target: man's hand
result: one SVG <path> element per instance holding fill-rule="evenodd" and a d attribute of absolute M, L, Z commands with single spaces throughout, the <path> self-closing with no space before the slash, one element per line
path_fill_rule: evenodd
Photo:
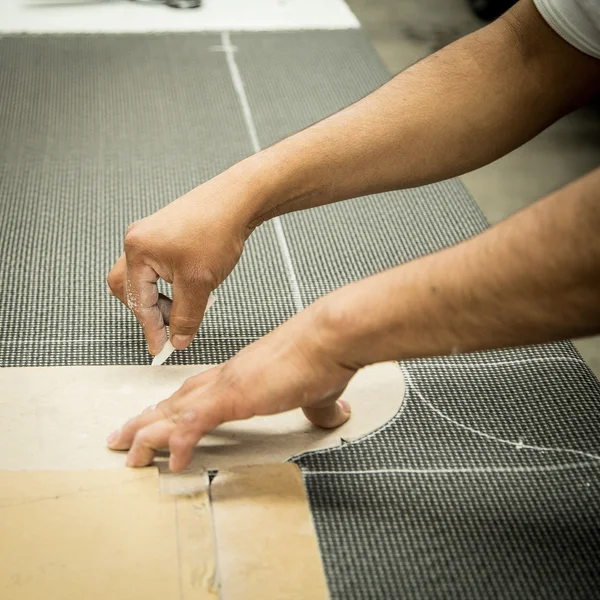
<path fill-rule="evenodd" d="M 166 340 L 165 325 L 169 320 L 173 345 L 179 350 L 187 346 L 201 323 L 209 292 L 222 282 L 236 264 L 252 225 L 285 213 L 388 190 L 411 187 L 454 176 L 489 163 L 528 140 L 552 122 L 584 102 L 600 89 L 600 62 L 569 45 L 548 26 L 530 0 L 521 0 L 512 10 L 492 24 L 460 40 L 411 67 L 378 90 L 344 110 L 248 159 L 131 227 L 125 239 L 125 253 L 107 279 L 112 292 L 132 309 L 145 331 L 151 353 L 158 353 Z M 173 283 L 173 303 L 158 294 L 156 282 L 159 277 Z"/>
<path fill-rule="evenodd" d="M 108 275 L 107 282 L 111 292 L 132 310 L 144 330 L 151 355 L 160 352 L 167 339 L 165 325 L 169 324 L 172 345 L 177 349 L 183 349 L 190 344 L 202 321 L 210 293 L 226 278 L 239 260 L 245 240 L 252 230 L 252 189 L 242 173 L 244 162 L 237 167 L 193 190 L 154 214 L 131 225 L 125 237 L 125 251 Z M 159 278 L 173 284 L 173 300 L 158 293 L 157 282 Z"/>
<path fill-rule="evenodd" d="M 300 407 L 312 422 L 325 428 L 342 424 L 349 414 L 338 399 L 357 369 L 373 363 L 552 341 L 600 332 L 600 195 L 600 168 L 470 240 L 346 286 L 327 295 L 224 364 L 192 378 L 170 398 L 130 422 L 108 441 L 112 449 L 130 449 L 128 464 L 135 467 L 150 463 L 156 449 L 168 446 L 172 451 L 170 467 L 177 471 L 188 465 L 195 445 L 202 436 L 223 422 L 273 414 Z"/>
<path fill-rule="evenodd" d="M 224 422 L 245 419 L 258 415 L 268 415 L 302 407 L 307 418 L 317 426 L 328 428 L 339 426 L 350 417 L 348 404 L 338 399 L 357 370 L 337 363 L 319 338 L 318 312 L 313 305 L 265 337 L 244 349 L 228 362 L 188 379 L 175 394 L 131 420 L 109 438 L 108 445 L 113 450 L 128 450 L 127 465 L 133 467 L 145 466 L 151 463 L 156 450 L 167 447 L 171 450 L 170 463 L 171 471 L 180 471 L 190 464 L 195 446 L 204 435 Z"/>

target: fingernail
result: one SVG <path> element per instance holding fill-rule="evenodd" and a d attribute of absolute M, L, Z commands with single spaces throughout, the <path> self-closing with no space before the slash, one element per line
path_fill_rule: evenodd
<path fill-rule="evenodd" d="M 111 435 L 107 438 L 107 442 L 109 445 L 116 441 L 116 440 L 118 437 L 120 430 L 117 430 L 110 434 Z"/>
<path fill-rule="evenodd" d="M 191 340 L 189 336 L 181 335 L 182 334 L 177 334 L 171 337 L 171 342 L 175 348 L 179 350 L 184 349 L 188 345 Z"/>
<path fill-rule="evenodd" d="M 337 400 L 337 404 L 341 407 L 344 412 L 344 413 L 349 414 L 351 413 L 351 408 L 347 401 L 346 401 L 342 399 Z"/>

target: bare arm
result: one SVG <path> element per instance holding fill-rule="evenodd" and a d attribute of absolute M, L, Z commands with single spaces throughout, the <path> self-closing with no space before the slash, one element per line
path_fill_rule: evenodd
<path fill-rule="evenodd" d="M 224 364 L 191 379 L 169 399 L 131 421 L 109 439 L 110 448 L 129 449 L 128 465 L 140 467 L 151 462 L 156 450 L 169 444 L 171 469 L 181 470 L 190 462 L 194 446 L 203 435 L 224 421 L 243 419 L 301 407 L 312 422 L 323 427 L 337 426 L 349 418 L 349 409 L 339 398 L 353 374 L 364 365 L 390 359 L 404 359 L 547 341 L 600 332 L 600 169 L 478 236 L 459 245 L 355 283 L 327 295 Z"/>
<path fill-rule="evenodd" d="M 224 280 L 239 259 L 245 239 L 252 229 L 274 215 L 386 190 L 409 187 L 457 175 L 490 162 L 531 138 L 546 126 L 590 97 L 600 86 L 600 62 L 576 50 L 554 33 L 539 15 L 531 0 L 522 0 L 505 17 L 411 67 L 368 97 L 335 115 L 238 164 L 131 227 L 125 239 L 125 252 L 108 276 L 109 287 L 120 300 L 129 305 L 144 328 L 151 353 L 158 353 L 167 339 L 165 325 L 170 322 L 172 342 L 178 350 L 187 347 L 202 321 L 208 295 Z M 173 282 L 173 301 L 159 297 L 156 282 L 160 278 Z"/>
<path fill-rule="evenodd" d="M 345 287 L 318 301 L 315 307 L 322 311 L 321 328 L 329 333 L 323 338 L 328 351 L 344 364 L 357 368 L 370 363 L 386 360 L 422 357 L 552 341 L 600 333 L 600 168 L 590 174 L 542 200 L 471 240 Z"/>
<path fill-rule="evenodd" d="M 585 101 L 600 88 L 600 61 L 581 53 L 559 37 L 544 21 L 530 0 L 521 0 L 511 11 L 494 23 L 448 46 L 416 64 L 364 99 L 335 115 L 289 138 L 251 159 L 259 174 L 268 173 L 269 187 L 258 198 L 260 215 L 263 219 L 277 214 L 377 192 L 416 186 L 459 175 L 489 163 L 529 140 L 553 122 Z"/>

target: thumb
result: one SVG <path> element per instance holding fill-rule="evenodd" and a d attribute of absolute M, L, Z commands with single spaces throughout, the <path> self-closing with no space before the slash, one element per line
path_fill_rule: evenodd
<path fill-rule="evenodd" d="M 308 420 L 316 426 L 324 428 L 334 428 L 339 426 L 346 422 L 350 417 L 351 409 L 349 405 L 345 400 L 340 399 L 320 406 L 303 407 L 303 411 Z"/>
<path fill-rule="evenodd" d="M 186 348 L 192 341 L 203 319 L 211 293 L 210 289 L 202 285 L 191 285 L 176 279 L 173 284 L 173 299 L 169 317 L 170 335 L 171 342 L 176 349 L 180 350 Z"/>

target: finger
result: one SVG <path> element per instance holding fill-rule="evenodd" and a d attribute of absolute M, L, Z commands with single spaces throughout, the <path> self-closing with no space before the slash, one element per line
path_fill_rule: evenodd
<path fill-rule="evenodd" d="M 221 412 L 215 402 L 185 413 L 177 425 L 169 441 L 170 456 L 169 463 L 169 467 L 171 471 L 176 472 L 183 470 L 189 465 L 192 459 L 195 446 L 205 434 L 214 429 L 223 422 Z"/>
<path fill-rule="evenodd" d="M 142 467 L 151 464 L 156 451 L 168 446 L 169 439 L 175 428 L 175 424 L 169 419 L 164 418 L 144 427 L 137 432 L 127 456 L 127 467 Z"/>
<path fill-rule="evenodd" d="M 160 293 L 159 294 L 157 304 L 160 311 L 162 315 L 163 321 L 165 325 L 169 325 L 171 308 L 172 304 L 172 300 L 168 297 Z"/>
<path fill-rule="evenodd" d="M 187 284 L 180 279 L 175 279 L 173 286 L 173 299 L 169 319 L 171 342 L 176 349 L 180 350 L 188 346 L 192 341 L 203 319 L 211 289 L 204 285 L 193 285 Z"/>
<path fill-rule="evenodd" d="M 109 293 L 119 299 L 124 304 L 126 304 L 125 293 L 126 260 L 124 254 L 122 254 L 109 273 L 107 277 L 107 284 L 109 288 Z"/>
<path fill-rule="evenodd" d="M 132 303 L 133 295 L 130 294 L 129 302 L 128 303 L 126 288 L 126 281 L 127 265 L 125 253 L 119 259 L 110 272 L 107 278 L 107 283 L 109 287 L 109 292 L 116 297 L 127 306 L 132 309 L 137 318 L 141 322 L 142 317 L 138 317 L 137 311 L 133 309 Z M 163 319 L 162 324 L 161 332 L 156 343 L 152 343 L 148 342 L 151 347 L 151 352 L 155 349 L 154 346 L 159 346 L 158 352 L 166 341 L 166 331 L 164 328 L 165 323 L 168 323 L 168 318 L 171 300 L 159 293 L 157 301 L 158 308 Z M 158 323 L 160 327 L 160 320 Z"/>
<path fill-rule="evenodd" d="M 132 261 L 127 256 L 127 273 L 125 286 L 127 305 L 133 312 L 144 331 L 150 353 L 154 355 L 158 354 L 167 340 L 166 328 L 158 302 L 159 297 L 157 283 L 159 276 L 153 268 L 143 263 Z"/>
<path fill-rule="evenodd" d="M 122 428 L 114 432 L 108 438 L 107 443 L 109 448 L 115 450 L 127 450 L 130 448 L 135 436 L 139 430 L 166 417 L 165 413 L 157 407 L 152 410 L 146 410 L 141 414 L 127 422 Z"/>
<path fill-rule="evenodd" d="M 323 406 L 304 407 L 303 411 L 308 420 L 316 426 L 324 428 L 334 428 L 339 426 L 346 422 L 350 417 L 351 409 L 348 403 L 341 399 Z"/>
<path fill-rule="evenodd" d="M 170 452 L 169 463 L 169 469 L 173 472 L 179 472 L 185 469 L 191 462 L 194 453 L 194 449 L 200 438 L 195 436 L 188 435 L 187 437 L 179 436 L 173 440 L 172 436 L 169 443 Z"/>

